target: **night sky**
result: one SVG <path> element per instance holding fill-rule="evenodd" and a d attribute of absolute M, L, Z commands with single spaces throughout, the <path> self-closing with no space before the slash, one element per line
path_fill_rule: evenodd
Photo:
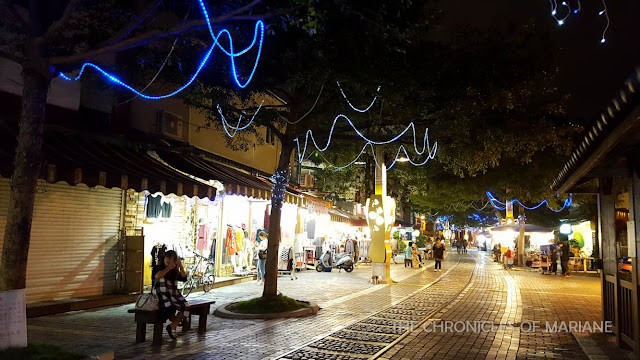
<path fill-rule="evenodd" d="M 442 10 L 441 24 L 445 34 L 450 30 L 460 26 L 471 26 L 481 31 L 491 31 L 514 22 L 523 22 L 534 18 L 538 30 L 551 32 L 556 43 L 555 53 L 562 73 L 561 84 L 572 96 L 568 116 L 573 120 L 589 120 L 598 115 L 622 86 L 624 81 L 640 63 L 640 0 L 608 0 L 607 5 L 611 22 L 606 38 L 606 44 L 599 43 L 606 24 L 606 18 L 597 14 L 603 9 L 602 0 L 582 0 L 582 11 L 568 18 L 564 26 L 559 26 L 550 13 L 550 4 L 548 0 L 441 0 L 439 4 L 434 6 Z M 567 0 L 573 8 L 577 7 L 577 0 Z M 557 0 L 559 6 L 563 0 Z"/>

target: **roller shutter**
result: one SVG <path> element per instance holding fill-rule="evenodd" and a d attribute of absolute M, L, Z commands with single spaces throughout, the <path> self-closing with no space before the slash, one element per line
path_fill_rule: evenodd
<path fill-rule="evenodd" d="M 40 181 L 36 197 L 27 271 L 27 302 L 34 302 L 94 296 L 112 293 L 115 287 L 116 249 L 121 218 L 122 190 L 99 187 L 90 188 L 84 185 L 72 186 L 63 183 L 51 184 Z M 9 179 L 0 178 L 0 245 L 4 237 L 9 195 Z"/>

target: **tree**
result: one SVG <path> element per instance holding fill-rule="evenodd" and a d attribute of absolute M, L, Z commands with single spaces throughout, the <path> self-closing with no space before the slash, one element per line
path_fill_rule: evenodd
<path fill-rule="evenodd" d="M 401 72 L 403 80 L 410 78 L 410 74 L 396 69 L 389 72 L 389 66 L 406 63 L 406 49 L 410 44 L 407 37 L 430 19 L 421 11 L 423 2 L 395 4 L 391 5 L 385 1 L 351 1 L 336 0 L 316 3 L 306 9 L 308 16 L 283 17 L 282 21 L 269 28 L 276 35 L 264 55 L 265 59 L 261 66 L 262 76 L 245 89 L 232 89 L 214 78 L 203 78 L 188 98 L 188 102 L 205 113 L 212 126 L 231 128 L 223 122 L 218 105 L 226 118 L 237 119 L 242 115 L 251 117 L 260 108 L 259 113 L 251 124 L 245 120 L 239 127 L 244 129 L 227 140 L 229 146 L 240 148 L 249 143 L 261 125 L 275 134 L 282 147 L 274 180 L 266 274 L 263 297 L 272 297 L 277 295 L 277 258 L 279 242 L 282 198 L 289 180 L 292 156 L 299 155 L 298 143 L 302 149 L 307 131 L 312 130 L 318 143 L 345 143 L 354 148 L 362 148 L 363 141 L 343 119 L 337 122 L 331 138 L 328 133 L 336 115 L 342 112 L 349 115 L 355 126 L 373 138 L 387 139 L 393 137 L 411 115 L 407 108 L 403 110 L 403 95 L 410 96 L 409 91 L 394 77 Z M 368 103 L 376 94 L 375 90 L 379 84 L 390 89 L 385 96 L 385 115 L 375 117 L 350 110 L 335 82 L 339 81 L 352 99 Z M 308 151 L 314 152 L 316 148 L 310 147 Z M 266 97 L 266 104 L 260 105 Z"/>
<path fill-rule="evenodd" d="M 210 43 L 211 39 L 206 30 L 207 24 L 203 17 L 187 21 L 181 21 L 191 5 L 199 6 L 196 2 L 173 2 L 165 4 L 160 0 L 137 0 L 132 2 L 113 0 L 103 2 L 82 0 L 17 1 L 8 0 L 0 3 L 0 7 L 6 16 L 2 25 L 3 41 L 0 48 L 0 55 L 21 64 L 23 83 L 22 105 L 19 122 L 20 126 L 11 182 L 11 192 L 0 267 L 0 291 L 25 288 L 27 262 L 36 186 L 41 164 L 41 149 L 46 107 L 46 100 L 51 81 L 59 72 L 76 69 L 86 61 L 103 59 L 108 55 L 119 54 L 167 37 L 188 34 L 192 42 Z M 249 20 L 259 18 L 249 13 L 259 4 L 260 0 L 247 3 L 240 1 L 220 1 L 209 8 L 212 14 L 222 14 L 210 17 L 210 24 L 220 25 L 237 20 Z"/>

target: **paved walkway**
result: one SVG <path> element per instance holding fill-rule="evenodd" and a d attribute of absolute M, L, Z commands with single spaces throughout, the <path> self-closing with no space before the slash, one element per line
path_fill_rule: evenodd
<path fill-rule="evenodd" d="M 464 255 L 449 253 L 444 264 L 444 272 L 434 272 L 432 261 L 426 270 L 406 268 L 401 264 L 392 266 L 392 276 L 397 284 L 374 286 L 368 283 L 370 267 L 357 268 L 353 273 L 319 273 L 312 271 L 300 273 L 298 280 L 292 281 L 287 277 L 280 278 L 279 288 L 284 294 L 317 302 L 323 308 L 317 316 L 298 319 L 252 320 L 228 320 L 209 316 L 207 333 L 199 336 L 194 330 L 181 335 L 177 341 L 166 340 L 162 347 L 152 349 L 150 342 L 134 345 L 135 324 L 124 306 L 29 319 L 28 328 L 30 342 L 60 344 L 72 351 L 93 355 L 114 351 L 117 359 L 290 359 L 359 360 L 364 358 L 397 359 L 436 358 L 440 359 L 571 358 L 586 358 L 571 333 L 528 332 L 519 328 L 522 323 L 538 321 L 587 321 L 600 321 L 600 287 L 598 278 L 577 276 L 568 279 L 557 276 L 543 276 L 533 270 L 506 271 L 481 253 L 471 251 Z M 485 321 L 489 324 L 514 323 L 513 332 L 452 331 L 424 328 L 419 324 L 438 324 L 441 321 Z M 259 296 L 262 288 L 252 283 L 243 283 L 196 295 L 216 300 L 218 304 Z M 415 331 L 408 331 L 413 323 Z"/>
<path fill-rule="evenodd" d="M 253 320 L 230 320 L 209 316 L 206 334 L 199 335 L 194 331 L 187 332 L 172 342 L 165 333 L 165 345 L 155 349 L 150 345 L 151 327 L 147 327 L 147 343 L 135 344 L 135 325 L 132 315 L 125 312 L 131 305 L 105 309 L 81 311 L 32 319 L 28 320 L 28 334 L 30 342 L 57 344 L 76 352 L 89 355 L 97 355 L 114 350 L 117 359 L 137 358 L 142 359 L 260 359 L 286 353 L 302 345 L 379 311 L 413 294 L 426 284 L 438 278 L 441 273 L 419 269 L 406 268 L 401 264 L 391 266 L 392 278 L 399 282 L 392 285 L 382 285 L 372 286 L 369 282 L 371 267 L 359 267 L 351 273 L 342 272 L 318 273 L 314 270 L 298 273 L 298 280 L 291 281 L 289 277 L 279 277 L 279 290 L 286 295 L 318 303 L 322 309 L 316 317 L 297 319 Z M 261 295 L 262 287 L 249 282 L 212 290 L 207 294 L 192 294 L 189 298 L 203 297 L 217 301 L 218 305 Z M 444 263 L 445 269 L 457 262 L 457 255 Z"/>
<path fill-rule="evenodd" d="M 483 321 L 497 326 L 473 329 L 460 326 L 460 331 L 442 331 L 438 328 L 426 326 L 410 333 L 399 342 L 385 351 L 380 359 L 541 359 L 545 358 L 580 359 L 587 358 L 570 332 L 546 332 L 546 322 L 577 321 L 601 321 L 600 310 L 600 287 L 598 278 L 575 276 L 569 279 L 557 276 L 543 276 L 538 272 L 527 270 L 506 271 L 483 254 L 478 254 L 478 263 L 471 282 L 450 305 L 430 317 L 430 322 L 466 322 Z M 537 320 L 541 328 L 534 331 L 532 327 Z M 505 327 L 503 331 L 498 331 L 500 324 L 513 324 Z"/>

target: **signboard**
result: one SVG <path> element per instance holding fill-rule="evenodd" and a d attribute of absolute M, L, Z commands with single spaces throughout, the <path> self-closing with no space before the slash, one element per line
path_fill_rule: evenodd
<path fill-rule="evenodd" d="M 21 289 L 1 292 L 0 293 L 0 349 L 5 349 L 11 347 L 27 347 L 27 341 L 26 315 L 25 294 L 25 289 Z"/>

